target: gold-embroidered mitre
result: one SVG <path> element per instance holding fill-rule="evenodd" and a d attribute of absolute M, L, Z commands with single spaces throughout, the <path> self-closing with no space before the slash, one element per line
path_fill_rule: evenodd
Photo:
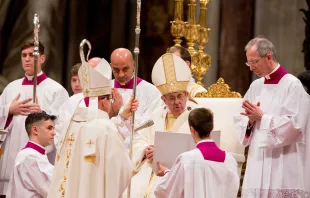
<path fill-rule="evenodd" d="M 179 57 L 170 53 L 165 53 L 167 54 L 162 55 L 156 62 L 153 68 L 152 73 L 152 81 L 153 83 L 163 95 L 170 93 L 182 91 L 187 91 L 187 87 L 189 82 L 191 78 L 191 72 L 188 65 L 187 66 L 186 62 Z"/>
<path fill-rule="evenodd" d="M 87 43 L 89 46 L 90 44 L 87 40 L 85 41 L 83 40 L 80 45 L 80 53 L 81 60 L 82 64 L 78 72 L 78 74 L 83 92 L 84 97 L 93 97 L 107 95 L 111 94 L 112 87 L 111 86 L 112 72 L 111 68 L 109 64 L 106 60 L 102 58 L 95 68 L 94 68 L 87 63 L 85 59 L 83 50 L 81 50 L 82 49 L 84 44 Z"/>

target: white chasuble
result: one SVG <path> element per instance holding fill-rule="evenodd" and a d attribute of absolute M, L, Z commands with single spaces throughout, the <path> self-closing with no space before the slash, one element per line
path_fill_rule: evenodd
<path fill-rule="evenodd" d="M 21 101 L 33 97 L 33 87 L 30 80 L 25 77 L 24 79 L 15 80 L 8 85 L 3 92 L 0 98 L 0 128 L 5 128 L 8 130 L 8 134 L 0 136 L 0 140 L 3 141 L 1 146 L 3 154 L 0 160 L 0 194 L 4 194 L 10 177 L 13 170 L 15 158 L 20 150 L 25 146 L 29 139 L 25 127 L 25 122 L 26 116 L 17 115 L 11 116 L 8 115 L 10 104 L 20 93 L 20 97 L 18 101 Z M 38 102 L 42 110 L 46 111 L 49 114 L 57 115 L 58 110 L 62 103 L 69 98 L 67 91 L 58 83 L 51 79 L 46 77 L 44 73 L 38 75 L 38 79 L 37 92 Z M 47 154 L 51 163 L 54 164 L 55 150 L 49 150 Z M 50 148 L 55 147 L 52 144 Z"/>
<path fill-rule="evenodd" d="M 132 163 L 126 149 L 114 123 L 110 121 L 108 114 L 106 112 L 99 110 L 88 111 L 88 108 L 84 108 L 78 107 L 75 112 L 70 123 L 65 124 L 66 132 L 61 136 L 59 148 L 56 158 L 55 168 L 51 186 L 48 196 L 50 198 L 62 197 L 67 198 L 85 198 L 96 197 L 105 198 L 120 197 L 127 186 L 132 175 Z M 88 113 L 94 114 L 88 117 Z"/>
<path fill-rule="evenodd" d="M 246 171 L 243 183 L 242 197 L 251 198 L 265 198 L 288 197 L 301 198 L 310 196 L 310 147 L 309 124 L 309 96 L 305 91 L 301 83 L 297 78 L 290 74 L 286 74 L 274 79 L 269 80 L 274 83 L 267 83 L 269 79 L 261 78 L 254 81 L 251 85 L 244 98 L 256 104 L 260 101 L 260 107 L 264 114 L 261 121 L 256 122 L 250 134 L 246 134 L 248 123 L 248 118 L 240 115 L 235 116 L 235 122 L 238 129 L 238 136 L 241 143 L 245 146 L 249 145 L 249 151 L 247 160 Z M 284 70 L 281 66 L 278 71 Z"/>
<path fill-rule="evenodd" d="M 144 159 L 144 151 L 146 147 L 150 145 L 154 145 L 155 131 L 166 131 L 166 117 L 169 112 L 168 107 L 163 106 L 155 111 L 150 117 L 154 122 L 154 125 L 150 127 L 135 133 L 133 141 L 133 163 L 136 167 L 135 174 L 132 179 L 131 197 L 139 198 L 148 197 L 155 197 L 154 192 L 157 186 L 159 179 L 152 171 L 152 162 Z M 187 101 L 187 105 L 184 112 L 175 120 L 170 130 L 171 132 L 184 133 L 190 133 L 188 122 L 188 116 L 190 111 L 200 106 L 190 101 Z"/>

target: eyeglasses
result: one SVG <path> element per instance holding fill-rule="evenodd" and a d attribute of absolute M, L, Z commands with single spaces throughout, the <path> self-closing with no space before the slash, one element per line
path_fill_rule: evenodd
<path fill-rule="evenodd" d="M 186 95 L 184 94 L 179 94 L 175 97 L 176 96 L 165 96 L 165 98 L 166 98 L 168 102 L 172 103 L 178 101 L 176 100 L 180 101 L 184 100 L 186 97 Z"/>
<path fill-rule="evenodd" d="M 105 99 L 109 100 L 112 104 L 116 101 L 115 100 L 114 98 L 110 98 L 109 96 L 100 96 L 99 98 L 100 100 Z"/>
<path fill-rule="evenodd" d="M 266 56 L 262 57 L 260 59 L 248 62 L 245 63 L 248 67 L 253 66 L 257 64 L 258 64 L 258 62 L 266 57 Z"/>

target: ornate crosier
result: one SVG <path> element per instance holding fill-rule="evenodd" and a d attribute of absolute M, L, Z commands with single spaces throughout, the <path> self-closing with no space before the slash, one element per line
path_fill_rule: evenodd
<path fill-rule="evenodd" d="M 39 22 L 39 18 L 37 14 L 35 14 L 34 17 L 33 21 L 34 27 L 34 50 L 33 54 L 34 58 L 34 77 L 33 79 L 34 83 L 33 88 L 33 103 L 36 103 L 36 96 L 37 78 L 37 72 L 38 58 L 40 54 L 39 53 L 39 30 L 40 26 Z"/>
<path fill-rule="evenodd" d="M 192 73 L 196 75 L 196 79 L 198 84 L 202 84 L 201 82 L 205 73 L 210 69 L 211 63 L 211 58 L 209 54 L 204 53 L 205 44 L 207 43 L 209 38 L 208 34 L 210 30 L 209 28 L 206 28 L 206 15 L 207 5 L 209 2 L 209 0 L 200 0 L 200 15 L 198 31 L 197 36 L 198 49 L 198 53 L 194 53 L 192 56 L 192 63 L 191 67 Z"/>

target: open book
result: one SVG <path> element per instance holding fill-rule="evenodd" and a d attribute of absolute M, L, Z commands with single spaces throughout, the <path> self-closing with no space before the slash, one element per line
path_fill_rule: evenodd
<path fill-rule="evenodd" d="M 178 156 L 183 153 L 191 150 L 196 148 L 196 143 L 195 143 L 191 134 L 178 133 L 168 132 L 164 132 L 156 131 L 155 134 L 154 149 L 153 162 L 152 167 L 153 165 L 153 171 L 157 173 L 157 161 L 161 161 L 159 162 L 164 165 L 168 168 L 170 169 Z M 218 146 L 220 145 L 220 131 L 212 131 L 211 136 L 211 137 Z"/>

